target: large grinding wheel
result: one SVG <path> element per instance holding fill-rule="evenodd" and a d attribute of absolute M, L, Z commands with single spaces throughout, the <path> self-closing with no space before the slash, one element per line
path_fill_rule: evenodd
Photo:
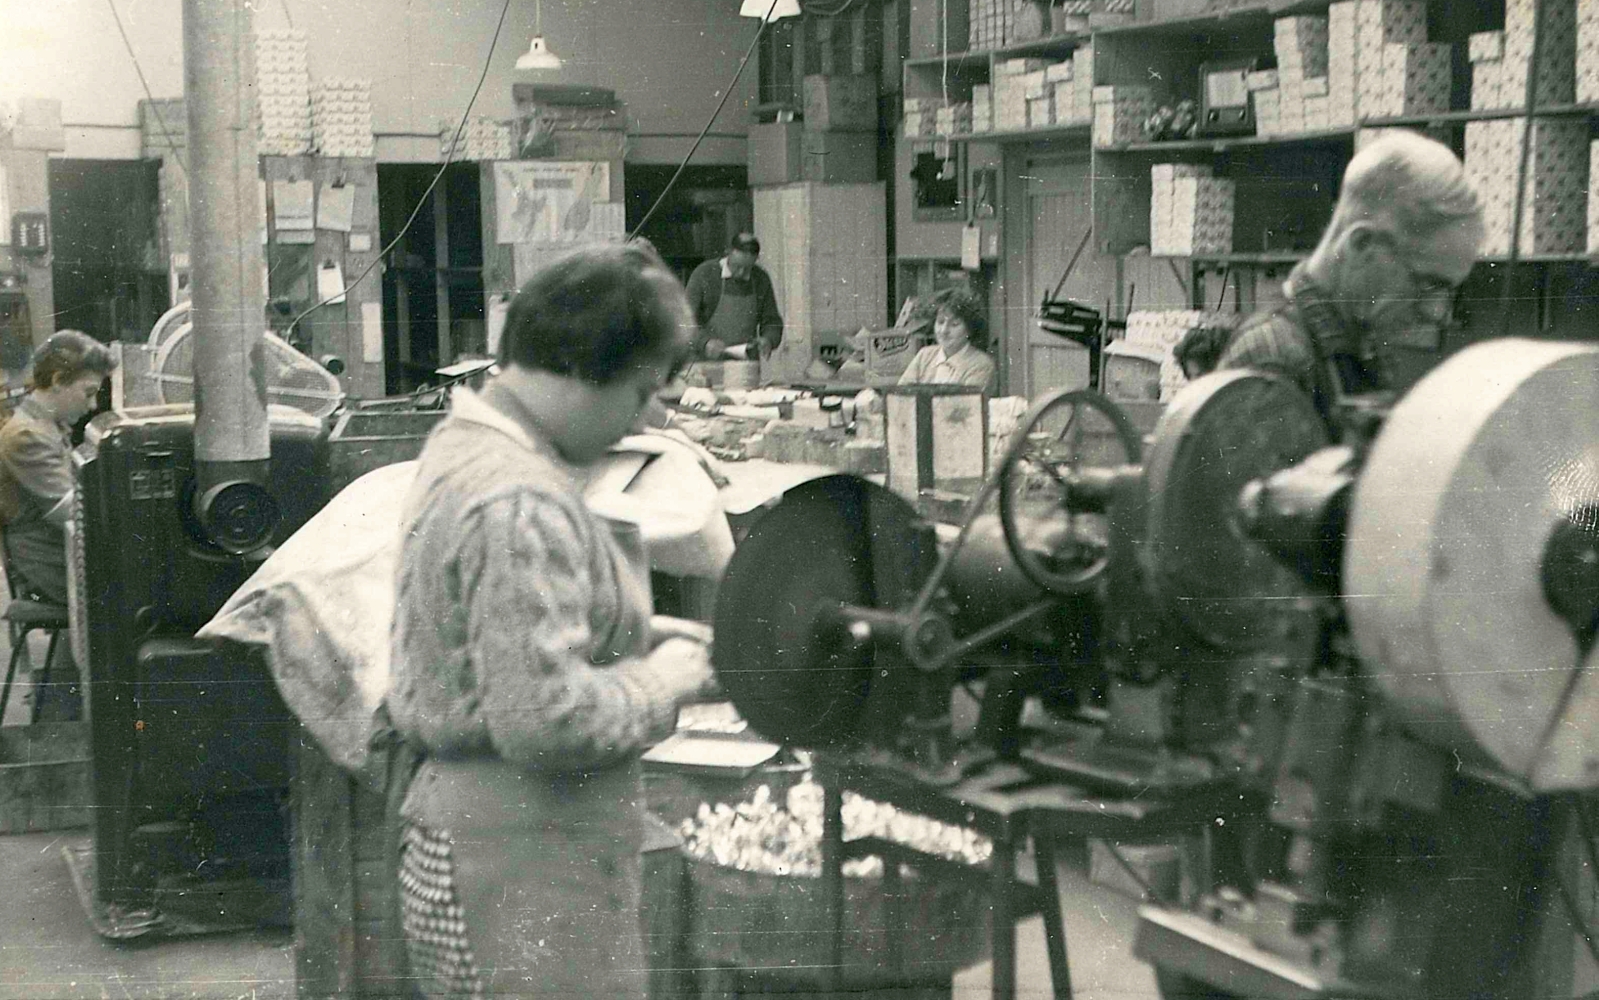
<path fill-rule="evenodd" d="M 1326 444 L 1325 430 L 1308 396 L 1290 382 L 1250 371 L 1223 371 L 1206 376 L 1183 388 L 1160 419 L 1145 465 L 1149 499 L 1147 551 L 1151 583 L 1162 606 L 1196 636 L 1220 650 L 1243 654 L 1282 640 L 1305 616 L 1294 599 L 1306 590 L 1292 571 L 1243 534 L 1238 523 L 1239 497 L 1247 483 L 1293 465 Z"/>
<path fill-rule="evenodd" d="M 1364 664 L 1416 736 L 1543 785 L 1538 763 L 1583 657 L 1570 626 L 1550 608 L 1541 581 L 1547 544 L 1558 524 L 1591 519 L 1599 497 L 1599 351 L 1580 345 L 1513 339 L 1484 343 L 1456 355 L 1421 381 L 1392 411 L 1362 470 L 1353 500 L 1344 572 L 1348 618 Z"/>
<path fill-rule="evenodd" d="M 814 480 L 788 491 L 774 509 L 762 515 L 736 550 L 717 592 L 713 662 L 718 680 L 741 714 L 765 738 L 803 747 L 828 749 L 856 739 L 873 674 L 872 653 L 851 640 L 834 613 L 842 605 L 893 610 L 909 605 L 931 566 L 916 543 L 917 514 L 898 496 L 863 479 L 840 475 Z"/>

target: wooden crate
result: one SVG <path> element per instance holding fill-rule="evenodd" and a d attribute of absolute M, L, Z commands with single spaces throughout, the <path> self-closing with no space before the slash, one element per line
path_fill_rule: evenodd
<path fill-rule="evenodd" d="M 88 724 L 78 721 L 0 727 L 0 834 L 14 834 L 87 826 L 89 821 L 89 771 Z"/>

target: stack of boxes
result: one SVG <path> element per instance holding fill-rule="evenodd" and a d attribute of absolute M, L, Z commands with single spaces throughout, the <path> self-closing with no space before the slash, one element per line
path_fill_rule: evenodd
<path fill-rule="evenodd" d="M 995 64 L 992 88 L 994 129 L 1000 131 L 1020 131 L 1029 128 L 1030 81 L 1036 79 L 1041 83 L 1048 64 L 1046 60 L 1031 58 L 1000 60 Z"/>
<path fill-rule="evenodd" d="M 1507 0 L 1505 7 L 1505 31 L 1475 33 L 1468 42 L 1472 69 L 1472 108 L 1480 111 L 1525 106 L 1534 37 L 1537 32 L 1534 0 Z M 1578 21 L 1577 0 L 1543 0 L 1543 35 L 1540 45 L 1536 100 L 1539 105 L 1561 104 L 1590 99 L 1577 96 L 1577 75 Z M 1599 17 L 1598 12 L 1584 17 Z"/>
<path fill-rule="evenodd" d="M 986 84 L 974 86 L 972 102 L 972 132 L 977 133 L 992 132 L 995 128 L 994 105 L 991 86 Z"/>
<path fill-rule="evenodd" d="M 320 155 L 330 157 L 373 157 L 375 153 L 371 104 L 371 84 L 369 80 L 330 80 L 319 83 L 312 91 L 311 111 L 313 146 Z"/>
<path fill-rule="evenodd" d="M 1159 311 L 1135 311 L 1128 315 L 1126 332 L 1122 340 L 1130 346 L 1156 352 L 1161 357 L 1160 386 L 1160 400 L 1167 400 L 1187 382 L 1173 354 L 1175 348 L 1192 329 L 1231 325 L 1237 318 L 1214 312 L 1193 310 L 1164 310 Z"/>
<path fill-rule="evenodd" d="M 1189 164 L 1156 164 L 1151 169 L 1150 249 L 1153 256 L 1188 257 L 1205 254 L 1223 254 L 1232 252 L 1235 186 L 1233 181 L 1213 177 L 1210 166 Z"/>
<path fill-rule="evenodd" d="M 941 98 L 919 98 L 905 97 L 903 103 L 903 135 L 907 138 L 934 138 L 937 134 L 937 113 L 944 103 Z"/>
<path fill-rule="evenodd" d="M 972 102 L 953 102 L 945 106 L 938 108 L 935 114 L 935 127 L 938 136 L 950 136 L 967 135 L 974 131 L 974 110 Z"/>
<path fill-rule="evenodd" d="M 1599 0 L 1577 0 L 1575 36 L 1575 100 L 1584 103 L 1599 102 Z"/>
<path fill-rule="evenodd" d="M 457 123 L 441 123 L 440 140 L 440 153 L 442 158 L 452 161 L 484 161 L 507 160 L 516 158 L 515 140 L 512 125 L 481 116 L 469 120 L 463 130 Z M 460 142 L 454 141 L 459 128 Z"/>
<path fill-rule="evenodd" d="M 1012 15 L 1012 0 L 970 0 L 969 29 L 969 50 L 982 51 L 1004 46 L 1010 30 Z"/>
<path fill-rule="evenodd" d="M 800 170 L 801 180 L 829 183 L 853 183 L 874 181 L 877 176 L 877 78 L 868 74 L 828 75 L 815 74 L 804 77 L 804 121 Z M 932 107 L 935 129 L 939 128 L 938 118 L 940 107 Z"/>
<path fill-rule="evenodd" d="M 1157 102 L 1153 89 L 1145 85 L 1117 85 L 1113 86 L 1097 86 L 1092 89 L 1092 141 L 1096 148 L 1107 148 L 1142 140 L 1144 121 L 1156 110 Z"/>
<path fill-rule="evenodd" d="M 1246 89 L 1250 92 L 1254 110 L 1256 133 L 1264 137 L 1282 133 L 1280 106 L 1279 74 L 1276 69 L 1249 72 L 1246 76 Z"/>
<path fill-rule="evenodd" d="M 305 32 L 287 30 L 260 31 L 256 38 L 257 92 L 260 118 L 259 151 L 262 155 L 301 155 L 311 151 L 313 133 L 311 87 L 308 63 L 308 47 Z"/>
<path fill-rule="evenodd" d="M 1283 131 L 1289 133 L 1324 130 L 1328 129 L 1328 60 L 1329 18 L 1316 16 L 1279 17 L 1274 23 L 1274 47 L 1278 63 L 1279 119 Z"/>
<path fill-rule="evenodd" d="M 1585 118 L 1536 119 L 1532 124 L 1527 169 L 1523 184 L 1521 228 L 1517 245 L 1521 255 L 1580 252 L 1584 249 L 1590 165 L 1589 125 Z M 1509 254 L 1515 202 L 1515 177 L 1519 166 L 1521 141 L 1527 130 L 1526 117 L 1468 122 L 1466 130 L 1465 170 L 1482 199 L 1485 230 L 1482 252 L 1490 257 Z"/>
<path fill-rule="evenodd" d="M 1359 90 L 1357 104 L 1360 115 L 1366 118 L 1423 114 L 1448 110 L 1451 84 L 1451 45 L 1427 42 L 1425 0 L 1362 0 L 1358 12 L 1357 74 Z"/>
<path fill-rule="evenodd" d="M 1274 45 L 1279 66 L 1275 82 L 1260 72 L 1249 77 L 1259 135 L 1275 135 L 1351 128 L 1362 118 L 1417 115 L 1445 111 L 1449 106 L 1451 79 L 1451 45 L 1426 41 L 1426 0 L 1340 0 L 1329 5 L 1327 17 L 1301 16 L 1278 18 L 1274 25 Z"/>
<path fill-rule="evenodd" d="M 1328 85 L 1327 108 L 1328 127 L 1333 130 L 1353 127 L 1358 119 L 1357 55 L 1359 42 L 1359 4 L 1353 0 L 1331 3 L 1328 9 L 1327 64 Z"/>

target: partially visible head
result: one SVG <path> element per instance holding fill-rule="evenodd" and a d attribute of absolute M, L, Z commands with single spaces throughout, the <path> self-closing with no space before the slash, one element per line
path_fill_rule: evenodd
<path fill-rule="evenodd" d="M 96 397 L 105 380 L 116 367 L 116 359 L 108 348 L 85 333 L 74 330 L 61 330 L 51 335 L 33 352 L 31 384 L 35 394 L 53 410 L 59 420 L 69 424 L 75 423 L 94 408 Z"/>
<path fill-rule="evenodd" d="M 1409 329 L 1442 327 L 1449 319 L 1454 293 L 1473 268 L 1484 233 L 1480 200 L 1459 159 L 1444 145 L 1408 130 L 1393 130 L 1364 147 L 1347 165 L 1337 208 L 1312 261 L 1320 269 L 1330 273 L 1332 298 L 1347 303 L 1351 318 L 1367 325 L 1378 338 Z"/>
<path fill-rule="evenodd" d="M 933 298 L 936 309 L 934 328 L 935 339 L 947 357 L 961 350 L 968 342 L 981 350 L 987 350 L 987 330 L 986 311 L 981 300 L 974 293 L 962 288 L 952 288 L 939 293 Z"/>
<path fill-rule="evenodd" d="M 761 246 L 758 240 L 752 233 L 742 232 L 734 237 L 730 244 L 726 257 L 729 269 L 733 275 L 741 280 L 747 279 L 752 271 L 761 251 Z"/>
<path fill-rule="evenodd" d="M 581 248 L 540 269 L 520 290 L 509 305 L 500 348 L 500 362 L 509 372 L 534 375 L 545 387 L 558 387 L 570 412 L 558 428 L 557 445 L 573 461 L 590 461 L 627 433 L 650 398 L 687 356 L 693 330 L 692 315 L 683 288 L 654 252 L 636 244 L 608 244 Z"/>

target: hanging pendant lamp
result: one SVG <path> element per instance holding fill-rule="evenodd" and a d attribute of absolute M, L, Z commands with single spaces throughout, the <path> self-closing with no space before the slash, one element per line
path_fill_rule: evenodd
<path fill-rule="evenodd" d="M 520 70 L 548 70 L 559 69 L 562 65 L 562 60 L 548 49 L 542 34 L 542 0 L 536 0 L 536 17 L 535 34 L 531 41 L 529 50 L 517 60 L 516 68 Z"/>
<path fill-rule="evenodd" d="M 767 23 L 789 17 L 799 16 L 801 12 L 798 0 L 776 0 L 775 7 L 773 0 L 742 0 L 739 16 L 761 18 Z"/>

